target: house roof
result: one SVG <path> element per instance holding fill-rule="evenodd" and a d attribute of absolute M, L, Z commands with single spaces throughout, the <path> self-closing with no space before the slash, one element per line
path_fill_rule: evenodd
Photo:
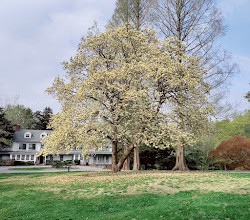
<path fill-rule="evenodd" d="M 14 142 L 24 142 L 28 143 L 41 142 L 42 138 L 39 136 L 43 133 L 50 134 L 52 133 L 52 130 L 38 130 L 22 129 L 18 130 L 20 131 L 15 131 L 13 139 Z M 25 138 L 24 135 L 25 133 L 29 132 L 31 133 L 31 138 Z"/>

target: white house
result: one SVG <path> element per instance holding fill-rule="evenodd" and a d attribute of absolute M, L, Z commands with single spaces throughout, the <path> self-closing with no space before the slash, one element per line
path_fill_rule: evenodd
<path fill-rule="evenodd" d="M 31 130 L 22 129 L 15 131 L 13 139 L 12 148 L 4 148 L 0 149 L 0 159 L 10 159 L 18 161 L 22 161 L 26 162 L 28 161 L 32 161 L 36 164 L 45 164 L 50 161 L 55 161 L 80 160 L 80 164 L 84 165 L 89 164 L 87 165 L 107 166 L 111 166 L 112 162 L 112 148 L 109 147 L 102 150 L 101 151 L 93 150 L 90 151 L 88 156 L 82 156 L 80 150 L 73 150 L 69 154 L 51 155 L 45 156 L 47 157 L 42 156 L 36 157 L 37 153 L 41 150 L 42 146 L 41 141 L 43 137 L 52 133 L 52 130 Z"/>

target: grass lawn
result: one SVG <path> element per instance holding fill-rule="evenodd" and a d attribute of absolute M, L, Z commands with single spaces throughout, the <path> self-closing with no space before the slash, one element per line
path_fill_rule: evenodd
<path fill-rule="evenodd" d="M 80 172 L 66 173 L 36 173 L 14 174 L 0 174 L 0 219 L 61 219 L 130 219 L 142 220 L 163 219 L 241 219 L 250 219 L 250 174 L 246 173 L 239 174 L 235 173 L 177 172 L 125 172 L 114 174 L 107 172 Z"/>

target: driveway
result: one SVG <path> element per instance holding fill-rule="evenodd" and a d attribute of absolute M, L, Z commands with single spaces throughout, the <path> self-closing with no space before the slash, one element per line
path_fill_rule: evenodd
<path fill-rule="evenodd" d="M 47 172 L 65 172 L 69 170 L 65 169 L 56 169 L 49 166 L 43 165 L 45 166 L 0 166 L 0 174 L 3 173 L 22 173 Z M 70 172 L 79 171 L 110 171 L 110 169 L 105 169 L 96 167 L 86 166 L 73 166 L 70 168 Z M 32 168 L 44 168 L 46 169 L 36 170 L 21 170 L 23 167 L 23 169 Z M 11 169 L 21 169 L 19 170 L 9 170 Z"/>

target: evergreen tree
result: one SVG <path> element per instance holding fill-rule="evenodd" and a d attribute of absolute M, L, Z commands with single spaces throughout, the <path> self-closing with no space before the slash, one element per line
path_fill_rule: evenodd
<path fill-rule="evenodd" d="M 38 111 L 37 110 L 34 114 L 34 116 L 35 124 L 34 129 L 42 130 L 46 130 L 49 124 L 50 119 L 53 113 L 53 111 L 50 107 L 46 107 L 43 111 L 44 112 Z"/>
<path fill-rule="evenodd" d="M 13 137 L 14 132 L 13 127 L 13 126 L 10 121 L 9 121 L 5 118 L 5 114 L 3 108 L 0 107 L 0 147 L 10 146 L 11 145 L 11 141 Z"/>

